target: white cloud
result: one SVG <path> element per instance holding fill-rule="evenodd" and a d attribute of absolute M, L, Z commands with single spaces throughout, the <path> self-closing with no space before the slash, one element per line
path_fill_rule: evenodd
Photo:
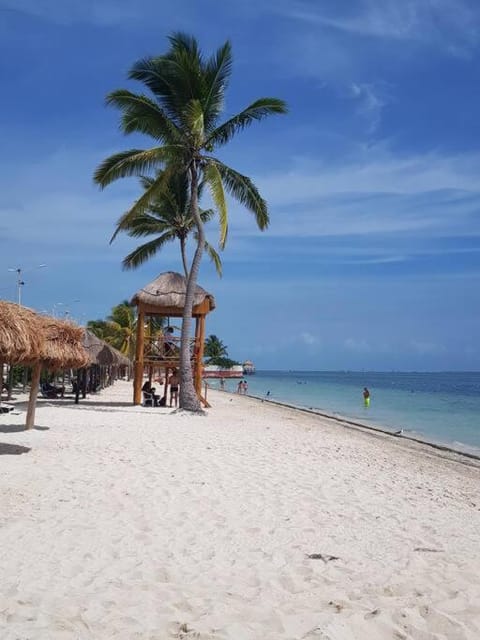
<path fill-rule="evenodd" d="M 373 134 L 380 124 L 382 109 L 389 103 L 384 91 L 380 91 L 379 88 L 369 83 L 361 83 L 353 82 L 350 86 L 351 96 L 358 101 L 357 113 L 367 120 L 367 133 Z"/>
<path fill-rule="evenodd" d="M 369 353 L 372 349 L 370 344 L 364 339 L 359 340 L 352 338 L 348 338 L 343 342 L 344 346 L 347 350 L 359 353 Z"/>
<path fill-rule="evenodd" d="M 300 1 L 281 4 L 281 10 L 292 18 L 300 20 L 309 24 L 314 24 L 359 36 L 398 40 L 412 40 L 425 44 L 432 44 L 448 49 L 452 53 L 464 52 L 477 45 L 479 40 L 480 14 L 479 8 L 466 0 L 362 0 L 356 3 L 351 2 L 348 12 L 328 11 L 325 4 Z"/>
<path fill-rule="evenodd" d="M 426 341 L 420 341 L 412 340 L 410 345 L 413 351 L 421 355 L 428 355 L 441 354 L 446 352 L 446 346 L 432 342 Z"/>
<path fill-rule="evenodd" d="M 0 0 L 0 9 L 7 9 L 43 19 L 53 23 L 68 25 L 78 23 L 88 23 L 100 26 L 143 24 L 150 24 L 156 9 L 163 21 L 178 20 L 181 15 L 183 23 L 192 12 L 180 4 L 170 5 L 166 3 L 159 4 L 156 0 L 141 0 L 135 3 L 128 0 Z"/>
<path fill-rule="evenodd" d="M 320 344 L 320 342 L 318 338 L 312 334 L 308 332 L 302 332 L 300 335 L 300 339 L 308 346 L 315 346 Z"/>

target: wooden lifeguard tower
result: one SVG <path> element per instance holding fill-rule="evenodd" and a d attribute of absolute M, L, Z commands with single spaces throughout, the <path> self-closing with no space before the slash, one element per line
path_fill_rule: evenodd
<path fill-rule="evenodd" d="M 138 311 L 137 318 L 136 351 L 134 370 L 134 394 L 133 401 L 135 405 L 142 404 L 142 388 L 144 372 L 147 367 L 150 375 L 156 370 L 163 370 L 166 379 L 170 370 L 179 369 L 180 338 L 156 335 L 149 330 L 149 321 L 153 318 L 182 318 L 186 288 L 186 278 L 177 272 L 166 272 L 161 274 L 153 281 L 138 291 L 132 299 L 132 304 L 137 305 Z M 190 340 L 190 350 L 195 389 L 199 398 L 202 402 L 201 389 L 206 315 L 216 307 L 214 297 L 198 285 L 195 292 L 192 316 L 195 320 L 195 335 Z"/>

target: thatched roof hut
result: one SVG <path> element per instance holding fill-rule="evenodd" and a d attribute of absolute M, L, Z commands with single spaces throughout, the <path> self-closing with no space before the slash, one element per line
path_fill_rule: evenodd
<path fill-rule="evenodd" d="M 162 364 L 167 377 L 169 370 L 176 369 L 180 366 L 179 350 L 165 349 L 166 341 L 162 349 L 162 353 L 158 353 L 159 344 L 152 344 L 150 336 L 145 342 L 145 322 L 148 317 L 172 317 L 181 318 L 184 312 L 187 282 L 185 276 L 178 273 L 169 271 L 161 274 L 154 280 L 138 291 L 133 297 L 131 303 L 136 305 L 138 310 L 136 342 L 134 385 L 134 404 L 140 404 L 142 396 L 141 390 L 144 370 L 145 366 L 153 367 Z M 188 338 L 191 342 L 192 367 L 194 371 L 194 384 L 198 395 L 207 406 L 206 400 L 201 397 L 202 362 L 205 337 L 205 318 L 216 306 L 214 297 L 197 284 L 195 291 L 192 312 L 192 316 L 195 320 L 195 339 Z"/>
<path fill-rule="evenodd" d="M 186 285 L 186 277 L 176 272 L 170 272 L 161 273 L 157 278 L 141 289 L 132 297 L 132 304 L 138 305 L 142 303 L 147 312 L 157 310 L 166 310 L 166 315 L 181 317 L 185 301 Z M 215 308 L 215 300 L 213 296 L 197 284 L 194 299 L 193 316 L 197 315 L 201 309 L 207 313 L 211 311 Z"/>
<path fill-rule="evenodd" d="M 87 329 L 84 334 L 83 344 L 88 354 L 89 360 L 90 363 L 102 366 L 115 365 L 120 365 L 129 366 L 132 362 L 119 351 L 98 337 L 91 331 Z"/>
<path fill-rule="evenodd" d="M 0 361 L 12 363 L 22 363 L 31 364 L 39 359 L 42 342 L 42 338 L 41 317 L 29 309 L 10 302 L 0 301 Z"/>
<path fill-rule="evenodd" d="M 52 370 L 70 367 L 79 368 L 86 366 L 89 361 L 89 356 L 82 343 L 84 334 L 83 328 L 70 322 L 65 321 L 61 321 L 51 317 L 41 317 L 43 328 L 44 341 L 40 354 L 40 359 L 45 367 Z"/>

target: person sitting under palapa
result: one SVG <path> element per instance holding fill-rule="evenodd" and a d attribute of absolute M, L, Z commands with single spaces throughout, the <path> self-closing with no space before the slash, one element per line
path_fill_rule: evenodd
<path fill-rule="evenodd" d="M 58 387 L 54 385 L 50 382 L 46 381 L 41 386 L 41 391 L 45 398 L 56 398 L 61 397 L 63 398 L 65 390 L 65 386 Z"/>
<path fill-rule="evenodd" d="M 151 386 L 151 381 L 147 380 L 142 387 L 143 396 L 144 398 L 144 402 L 145 406 L 149 406 L 148 405 L 157 407 L 160 406 L 165 406 L 165 401 L 163 397 L 161 400 L 159 395 L 155 393 L 156 389 Z"/>

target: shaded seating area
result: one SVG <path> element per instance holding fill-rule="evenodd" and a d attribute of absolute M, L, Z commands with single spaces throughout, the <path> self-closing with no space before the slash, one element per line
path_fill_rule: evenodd
<path fill-rule="evenodd" d="M 36 403 L 39 390 L 42 370 L 53 372 L 66 368 L 73 368 L 84 367 L 89 361 L 88 355 L 82 344 L 84 330 L 73 323 L 38 314 L 28 308 L 12 303 L 0 301 L 0 363 L 3 371 L 3 363 L 14 364 L 20 364 L 32 367 L 31 387 L 26 418 L 26 428 L 32 428 L 34 424 Z"/>
<path fill-rule="evenodd" d="M 134 404 L 138 405 L 142 403 L 142 391 L 143 379 L 146 372 L 149 382 L 155 377 L 161 377 L 168 381 L 170 373 L 180 369 L 180 338 L 174 336 L 167 330 L 162 336 L 150 331 L 151 320 L 157 318 L 182 318 L 185 301 L 186 283 L 185 277 L 178 273 L 169 271 L 161 274 L 154 280 L 138 291 L 131 300 L 137 307 L 137 324 L 136 351 L 134 367 Z M 202 397 L 201 392 L 206 317 L 215 307 L 214 297 L 197 284 L 194 297 L 192 317 L 194 321 L 194 335 L 189 338 L 190 357 L 194 379 L 194 385 L 198 396 L 203 405 L 208 406 L 206 399 Z"/>
<path fill-rule="evenodd" d="M 58 387 L 48 382 L 45 382 L 40 385 L 40 390 L 41 394 L 44 398 L 53 399 L 63 397 L 65 391 L 65 387 Z"/>
<path fill-rule="evenodd" d="M 72 385 L 75 396 L 75 402 L 78 403 L 80 395 L 85 398 L 88 393 L 95 393 L 111 385 L 117 379 L 131 373 L 132 364 L 129 358 L 103 340 L 99 338 L 87 328 L 84 332 L 83 345 L 88 355 L 88 365 L 77 372 L 77 378 Z"/>

